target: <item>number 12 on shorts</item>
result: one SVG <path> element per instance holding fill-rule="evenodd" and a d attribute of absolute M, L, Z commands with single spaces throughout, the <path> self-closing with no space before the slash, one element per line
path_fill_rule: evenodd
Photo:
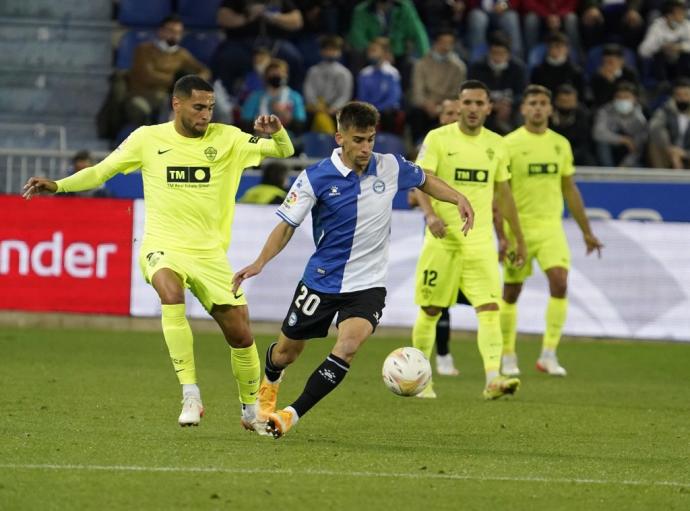
<path fill-rule="evenodd" d="M 437 272 L 434 270 L 424 270 L 423 273 L 423 285 L 426 285 L 430 287 L 434 287 L 436 285 L 435 282 L 437 278 Z"/>
<path fill-rule="evenodd" d="M 308 288 L 304 285 L 302 285 L 299 294 L 295 300 L 294 304 L 297 309 L 301 310 L 304 315 L 308 316 L 312 316 L 318 307 L 320 303 L 320 297 L 315 294 L 309 294 Z"/>

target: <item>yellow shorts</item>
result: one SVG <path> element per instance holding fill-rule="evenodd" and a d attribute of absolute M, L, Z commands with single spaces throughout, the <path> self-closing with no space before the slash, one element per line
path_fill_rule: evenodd
<path fill-rule="evenodd" d="M 415 294 L 415 304 L 422 306 L 449 307 L 456 303 L 458 289 L 461 289 L 474 308 L 489 303 L 498 303 L 501 291 L 500 276 L 497 251 L 492 238 L 487 243 L 454 250 L 450 250 L 428 243 L 424 244 L 417 264 Z"/>
<path fill-rule="evenodd" d="M 212 253 L 191 254 L 163 249 L 158 249 L 150 247 L 142 247 L 139 256 L 139 264 L 145 279 L 150 284 L 153 276 L 159 269 L 167 268 L 178 274 L 182 280 L 185 287 L 190 289 L 193 294 L 197 297 L 204 308 L 210 313 L 213 305 L 246 305 L 247 301 L 241 288 L 237 290 L 237 295 L 232 294 L 232 280 L 233 274 L 226 255 L 222 250 Z"/>
<path fill-rule="evenodd" d="M 529 226 L 522 226 L 527 248 L 527 258 L 522 268 L 515 268 L 510 262 L 513 249 L 509 248 L 508 256 L 504 265 L 504 282 L 509 283 L 523 283 L 532 273 L 532 260 L 536 259 L 542 271 L 557 267 L 570 268 L 570 252 L 563 226 L 558 226 L 535 228 L 530 229 Z M 509 247 L 515 247 L 514 238 L 510 229 L 506 227 L 505 232 L 509 242 Z"/>

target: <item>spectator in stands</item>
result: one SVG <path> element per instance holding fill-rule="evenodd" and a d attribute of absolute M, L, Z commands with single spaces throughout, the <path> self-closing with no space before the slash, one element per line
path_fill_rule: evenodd
<path fill-rule="evenodd" d="M 677 78 L 690 76 L 690 22 L 686 17 L 686 8 L 683 0 L 669 0 L 663 4 L 663 16 L 655 20 L 649 27 L 639 49 L 639 53 L 643 58 L 652 59 L 652 73 L 655 79 L 662 83 L 671 82 Z"/>
<path fill-rule="evenodd" d="M 608 103 L 597 111 L 593 131 L 593 136 L 596 143 L 599 162 L 602 166 L 613 167 L 638 167 L 642 165 L 642 160 L 648 136 L 648 128 L 647 121 L 638 102 L 636 85 L 628 82 L 621 82 L 617 87 L 613 101 Z"/>
<path fill-rule="evenodd" d="M 579 102 L 578 91 L 570 84 L 565 84 L 557 87 L 554 98 L 554 109 L 549 124 L 553 130 L 567 138 L 571 145 L 575 165 L 594 166 L 598 163 L 592 151 L 591 126 L 591 114 L 585 105 Z"/>
<path fill-rule="evenodd" d="M 578 27 L 578 18 L 576 12 L 578 0 L 521 0 L 524 14 L 523 20 L 524 26 L 523 31 L 526 56 L 541 41 L 544 35 L 553 32 L 564 31 L 567 35 L 574 53 L 579 56 L 580 48 L 580 41 Z"/>
<path fill-rule="evenodd" d="M 286 186 L 289 169 L 285 164 L 279 161 L 272 161 L 262 166 L 262 174 L 261 183 L 247 189 L 239 200 L 240 203 L 245 203 L 269 205 L 272 204 L 277 205 L 282 203 L 287 194 Z"/>
<path fill-rule="evenodd" d="M 299 51 L 289 38 L 303 27 L 303 16 L 292 0 L 224 0 L 218 12 L 217 20 L 219 25 L 225 29 L 226 39 L 217 49 L 212 62 L 213 75 L 220 77 L 228 91 L 237 91 L 236 82 L 252 70 L 252 58 L 253 50 L 256 46 L 270 48 L 273 56 L 285 60 L 288 64 L 291 71 L 290 86 L 301 91 L 304 74 L 303 59 Z"/>
<path fill-rule="evenodd" d="M 413 139 L 416 143 L 420 139 L 431 129 L 436 126 L 437 120 L 443 101 L 448 98 L 457 96 L 461 84 L 467 77 L 467 68 L 465 64 L 454 51 L 455 37 L 453 30 L 445 30 L 438 33 L 435 38 L 431 50 L 421 59 L 415 63 L 412 81 L 412 107 L 408 117 Z"/>
<path fill-rule="evenodd" d="M 459 38 L 464 35 L 463 26 L 467 8 L 465 0 L 416 0 L 415 4 L 421 19 L 429 34 L 435 34 L 447 28 L 449 25 L 456 28 L 456 35 Z"/>
<path fill-rule="evenodd" d="M 495 30 L 499 30 L 503 32 L 509 37 L 513 54 L 519 58 L 523 58 L 523 47 L 520 26 L 520 18 L 518 11 L 521 0 L 468 0 L 468 6 L 469 12 L 467 16 L 466 41 L 469 48 L 474 48 L 487 45 L 487 34 Z"/>
<path fill-rule="evenodd" d="M 531 82 L 537 84 L 544 86 L 553 92 L 557 90 L 560 85 L 569 84 L 573 86 L 577 91 L 580 97 L 584 97 L 585 85 L 582 69 L 573 62 L 569 57 L 569 48 L 567 36 L 560 32 L 552 32 L 547 38 L 547 49 L 544 61 L 533 70 Z"/>
<path fill-rule="evenodd" d="M 304 97 L 310 120 L 311 131 L 334 134 L 336 130 L 335 121 L 335 113 L 353 98 L 353 76 L 349 69 L 339 62 L 342 56 L 343 39 L 339 36 L 331 35 L 322 37 L 320 45 L 321 62 L 308 70 L 304 85 Z"/>
<path fill-rule="evenodd" d="M 580 30 L 582 47 L 585 49 L 611 42 L 619 43 L 629 48 L 637 48 L 644 35 L 645 23 L 639 9 L 643 2 L 639 0 L 587 0 L 581 4 Z"/>
<path fill-rule="evenodd" d="M 155 40 L 144 42 L 137 46 L 134 53 L 132 67 L 128 75 L 128 96 L 126 109 L 128 120 L 134 127 L 159 121 L 162 116 L 168 112 L 172 87 L 176 79 L 185 74 L 196 74 L 205 79 L 210 79 L 210 71 L 185 49 L 180 46 L 184 31 L 184 26 L 178 15 L 170 15 L 161 22 Z"/>
<path fill-rule="evenodd" d="M 287 63 L 280 59 L 272 59 L 266 68 L 264 74 L 265 89 L 261 91 L 256 91 L 250 95 L 241 110 L 241 119 L 246 125 L 250 125 L 256 117 L 263 115 L 276 115 L 287 130 L 292 133 L 302 133 L 306 120 L 306 112 L 301 94 L 288 86 L 289 67 Z"/>
<path fill-rule="evenodd" d="M 269 49 L 261 46 L 254 47 L 252 58 L 252 69 L 245 74 L 237 95 L 239 101 L 242 103 L 255 91 L 262 91 L 264 88 L 264 75 L 266 68 L 272 59 L 271 53 Z"/>
<path fill-rule="evenodd" d="M 400 73 L 391 63 L 392 57 L 388 38 L 378 37 L 369 44 L 367 51 L 367 59 L 370 64 L 359 72 L 357 79 L 357 100 L 372 103 L 380 113 L 381 130 L 383 131 L 399 133 L 399 121 L 402 92 Z"/>
<path fill-rule="evenodd" d="M 625 65 L 623 49 L 619 44 L 609 44 L 603 47 L 602 54 L 601 63 L 597 71 L 592 77 L 590 81 L 590 87 L 592 95 L 592 103 L 597 108 L 609 102 L 613 99 L 617 85 L 623 81 L 629 82 L 639 86 L 638 76 L 635 69 Z"/>
<path fill-rule="evenodd" d="M 71 161 L 72 163 L 71 167 L 67 169 L 66 173 L 68 177 L 94 165 L 93 158 L 88 150 L 80 150 L 74 154 Z M 102 184 L 99 188 L 87 191 L 62 194 L 61 195 L 69 196 L 90 197 L 108 197 L 111 195 L 105 187 Z"/>
<path fill-rule="evenodd" d="M 690 116 L 690 81 L 686 78 L 681 78 L 674 83 L 672 97 L 660 108 L 652 116 L 649 130 L 650 134 L 649 155 L 651 166 L 657 168 L 690 169 Z"/>
<path fill-rule="evenodd" d="M 411 0 L 365 0 L 358 4 L 354 10 L 348 37 L 348 41 L 354 52 L 352 56 L 351 68 L 356 70 L 361 68 L 362 57 L 365 51 L 368 51 L 369 43 L 378 37 L 386 36 L 389 40 L 395 67 L 402 73 L 404 83 L 407 84 L 412 65 L 407 50 L 412 47 L 414 56 L 421 57 L 429 51 L 429 42 L 427 33 Z"/>
<path fill-rule="evenodd" d="M 511 57 L 509 38 L 500 32 L 493 32 L 489 38 L 489 48 L 487 57 L 483 60 L 475 63 L 471 66 L 468 75 L 469 79 L 482 81 L 490 89 L 493 108 L 491 116 L 487 121 L 487 127 L 501 134 L 506 134 L 514 130 L 517 125 L 514 106 L 520 104 L 522 91 L 527 87 L 527 73 L 524 64 L 515 57 Z"/>

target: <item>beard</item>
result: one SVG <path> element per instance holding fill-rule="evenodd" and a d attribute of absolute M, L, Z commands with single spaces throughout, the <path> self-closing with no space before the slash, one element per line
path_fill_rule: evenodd
<path fill-rule="evenodd" d="M 206 131 L 206 127 L 202 128 L 198 128 L 192 123 L 182 118 L 181 122 L 186 131 L 195 136 L 200 137 L 204 135 Z"/>

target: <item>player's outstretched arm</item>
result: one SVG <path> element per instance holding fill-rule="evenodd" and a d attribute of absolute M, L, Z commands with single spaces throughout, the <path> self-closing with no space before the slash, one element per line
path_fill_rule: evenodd
<path fill-rule="evenodd" d="M 272 140 L 272 145 L 269 145 L 267 150 L 262 151 L 262 155 L 266 157 L 288 158 L 294 154 L 294 148 L 291 140 L 287 132 L 284 128 L 279 118 L 275 115 L 261 115 L 255 120 L 254 127 L 255 132 L 270 135 Z"/>
<path fill-rule="evenodd" d="M 426 179 L 420 190 L 441 201 L 451 203 L 457 205 L 459 214 L 464 223 L 462 227 L 462 231 L 466 237 L 474 222 L 474 212 L 470 203 L 466 197 L 451 187 L 442 180 L 432 174 L 426 173 Z"/>
<path fill-rule="evenodd" d="M 588 255 L 596 250 L 598 257 L 601 257 L 601 250 L 604 246 L 594 235 L 585 212 L 584 205 L 580 192 L 572 176 L 563 176 L 561 182 L 563 195 L 568 205 L 569 210 L 576 221 L 583 235 L 584 241 L 586 245 L 586 252 Z"/>
<path fill-rule="evenodd" d="M 233 283 L 232 292 L 236 293 L 243 281 L 254 276 L 259 274 L 267 263 L 283 250 L 290 240 L 296 228 L 282 221 L 270 233 L 260 254 L 254 262 L 238 271 L 233 275 Z"/>
<path fill-rule="evenodd" d="M 516 205 L 508 181 L 500 181 L 495 184 L 495 196 L 499 211 L 508 223 L 515 237 L 517 244 L 515 261 L 512 262 L 516 267 L 520 267 L 524 265 L 527 255 L 526 247 L 520 224 Z"/>
<path fill-rule="evenodd" d="M 446 223 L 438 216 L 437 216 L 432 206 L 428 195 L 420 189 L 413 189 L 416 201 L 423 213 L 425 222 L 432 235 L 437 238 L 443 238 L 446 234 Z"/>
<path fill-rule="evenodd" d="M 34 195 L 45 194 L 49 193 L 52 194 L 57 192 L 58 186 L 56 182 L 46 178 L 36 177 L 31 177 L 24 186 L 22 192 L 23 192 L 23 196 L 26 200 L 30 200 Z"/>

